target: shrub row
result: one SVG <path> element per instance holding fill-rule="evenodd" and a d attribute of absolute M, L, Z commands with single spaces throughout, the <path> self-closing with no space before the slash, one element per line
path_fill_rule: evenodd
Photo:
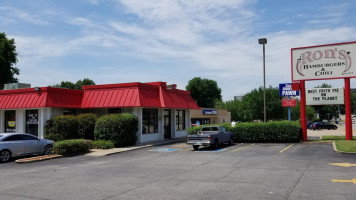
<path fill-rule="evenodd" d="M 257 123 L 240 123 L 233 127 L 227 127 L 233 134 L 235 141 L 240 142 L 299 142 L 301 138 L 301 133 L 302 135 L 300 123 L 297 121 L 275 121 L 277 122 Z"/>
<path fill-rule="evenodd" d="M 95 149 L 110 149 L 114 148 L 114 143 L 112 141 L 96 140 L 98 141 L 93 141 L 92 144 L 92 148 Z"/>
<path fill-rule="evenodd" d="M 137 142 L 137 137 L 136 133 L 138 130 L 138 119 L 134 115 L 126 113 L 120 114 L 113 114 L 105 115 L 101 117 L 97 120 L 94 132 L 95 138 L 97 140 L 108 140 L 113 141 L 114 145 L 118 147 L 133 145 Z"/>
<path fill-rule="evenodd" d="M 74 139 L 70 140 L 65 140 L 57 142 L 54 145 L 54 153 L 62 155 L 71 155 L 73 154 L 88 153 L 92 146 L 92 141 L 88 140 L 80 139 Z"/>
<path fill-rule="evenodd" d="M 275 121 L 277 122 L 257 123 L 241 123 L 237 124 L 233 127 L 229 124 L 220 124 L 223 126 L 229 131 L 233 133 L 234 141 L 237 142 L 299 142 L 301 138 L 301 127 L 299 121 Z M 202 127 L 208 125 L 199 126 L 193 127 L 188 128 L 188 134 L 197 134 L 197 132 L 201 130 Z"/>
<path fill-rule="evenodd" d="M 93 140 L 94 138 L 94 131 L 96 120 L 96 114 L 82 114 L 78 116 L 68 115 L 63 115 L 52 117 L 52 119 L 48 121 L 45 127 L 46 134 L 46 138 L 51 140 L 58 141 L 70 139 L 77 139 L 81 138 Z"/>
<path fill-rule="evenodd" d="M 90 149 L 109 149 L 114 148 L 114 146 L 113 142 L 109 141 L 102 141 L 104 140 L 98 141 L 94 141 L 82 139 L 71 139 L 69 140 L 63 140 L 55 143 L 54 146 L 54 153 L 62 155 L 69 155 L 76 154 L 85 153 L 89 152 Z"/>

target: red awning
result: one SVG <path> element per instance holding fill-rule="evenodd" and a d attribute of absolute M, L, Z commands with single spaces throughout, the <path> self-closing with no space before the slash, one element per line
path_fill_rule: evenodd
<path fill-rule="evenodd" d="M 11 90 L 6 90 L 0 91 L 0 109 L 30 108 L 51 107 L 76 108 L 80 108 L 80 104 L 82 96 L 82 91 L 78 90 L 73 90 L 58 88 L 41 87 L 37 92 L 34 88 L 19 89 Z"/>
<path fill-rule="evenodd" d="M 112 84 L 108 85 L 88 86 L 83 86 L 84 92 L 82 103 L 82 108 L 102 108 L 125 107 L 161 107 L 159 99 L 158 87 L 147 85 L 140 83 L 126 83 L 124 84 Z"/>
<path fill-rule="evenodd" d="M 33 88 L 9 90 L 0 91 L 0 109 L 31 108 L 47 107 L 70 108 L 107 108 L 130 107 L 144 107 L 161 108 L 184 109 L 200 109 L 191 97 L 189 92 L 175 89 L 175 87 L 171 89 L 166 89 L 166 82 L 140 83 L 137 82 L 133 83 L 115 84 L 105 85 L 83 86 L 83 90 L 77 90 L 58 88 L 42 87 L 37 90 Z"/>

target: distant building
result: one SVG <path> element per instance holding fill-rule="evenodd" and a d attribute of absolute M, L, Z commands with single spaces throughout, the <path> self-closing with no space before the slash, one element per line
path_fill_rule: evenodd
<path fill-rule="evenodd" d="M 242 96 L 234 96 L 234 100 L 237 100 L 242 101 L 242 100 L 244 96 L 245 95 L 240 95 Z"/>

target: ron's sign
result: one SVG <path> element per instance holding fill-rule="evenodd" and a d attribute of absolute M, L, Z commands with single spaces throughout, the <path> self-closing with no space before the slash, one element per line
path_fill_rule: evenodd
<path fill-rule="evenodd" d="M 279 96 L 299 96 L 299 90 L 294 90 L 295 88 L 295 83 L 281 83 L 283 84 L 279 84 Z"/>
<path fill-rule="evenodd" d="M 298 48 L 294 48 L 291 50 L 292 62 L 292 81 L 311 80 L 328 79 L 345 78 L 356 77 L 356 42 L 350 42 L 348 43 L 343 43 L 326 45 L 307 47 Z"/>
<path fill-rule="evenodd" d="M 307 89 L 306 92 L 306 105 L 340 105 L 344 104 L 344 88 L 315 88 L 313 89 Z"/>

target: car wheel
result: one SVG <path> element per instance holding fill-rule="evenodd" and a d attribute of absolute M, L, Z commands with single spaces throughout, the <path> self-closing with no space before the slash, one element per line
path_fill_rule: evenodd
<path fill-rule="evenodd" d="M 213 149 L 218 149 L 219 145 L 218 141 L 219 140 L 215 139 L 213 145 L 212 144 Z"/>
<path fill-rule="evenodd" d="M 11 156 L 11 152 L 8 150 L 4 150 L 0 152 L 0 162 L 6 162 L 10 160 Z"/>
<path fill-rule="evenodd" d="M 53 150 L 53 146 L 52 145 L 48 145 L 44 148 L 43 155 L 48 155 L 52 154 Z"/>
<path fill-rule="evenodd" d="M 233 145 L 234 141 L 233 142 L 233 137 L 230 137 L 230 139 L 229 144 L 232 145 Z"/>
<path fill-rule="evenodd" d="M 336 130 L 337 128 L 337 126 L 335 126 L 334 125 L 333 130 Z"/>
<path fill-rule="evenodd" d="M 198 150 L 199 148 L 199 146 L 197 145 L 193 145 L 194 150 Z"/>
<path fill-rule="evenodd" d="M 318 130 L 321 130 L 321 127 L 318 127 Z"/>

